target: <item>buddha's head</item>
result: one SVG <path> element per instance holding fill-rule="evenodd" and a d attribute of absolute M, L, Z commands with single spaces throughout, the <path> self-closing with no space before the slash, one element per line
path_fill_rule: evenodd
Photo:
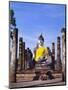
<path fill-rule="evenodd" d="M 43 34 L 41 34 L 38 39 L 38 46 L 43 46 L 44 44 L 44 39 L 42 35 Z"/>

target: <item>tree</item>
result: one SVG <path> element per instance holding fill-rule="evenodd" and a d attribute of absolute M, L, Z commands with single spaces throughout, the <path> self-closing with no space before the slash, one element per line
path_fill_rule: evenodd
<path fill-rule="evenodd" d="M 9 11 L 9 22 L 10 30 L 16 28 L 16 20 L 14 16 L 14 12 L 11 8 Z M 10 33 L 10 37 L 13 38 L 12 34 L 12 30 Z"/>
<path fill-rule="evenodd" d="M 11 9 L 10 8 L 9 15 L 9 20 L 10 26 L 13 25 L 11 26 L 16 27 L 16 20 L 14 16 L 14 11 Z"/>
<path fill-rule="evenodd" d="M 66 34 L 66 28 L 63 27 L 61 30 L 62 34 L 64 31 Z"/>

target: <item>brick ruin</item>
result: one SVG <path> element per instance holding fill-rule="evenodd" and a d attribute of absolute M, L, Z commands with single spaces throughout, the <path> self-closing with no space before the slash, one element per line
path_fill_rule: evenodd
<path fill-rule="evenodd" d="M 62 34 L 62 69 L 63 77 L 63 81 L 66 81 L 66 28 L 62 28 L 61 32 Z"/>
<path fill-rule="evenodd" d="M 60 37 L 58 35 L 57 40 L 57 70 L 60 71 L 61 71 L 62 67 L 60 66 L 62 66 L 61 61 L 61 48 L 60 41 Z"/>
<path fill-rule="evenodd" d="M 10 56 L 11 54 L 10 58 L 11 56 L 10 67 L 9 73 L 10 75 L 9 76 L 10 82 L 16 82 L 16 75 L 17 71 L 21 72 L 24 71 L 25 73 L 25 69 L 26 71 L 28 66 L 27 63 L 27 58 L 28 60 L 27 54 L 27 50 L 25 48 L 25 42 L 24 42 L 22 37 L 19 37 L 19 57 L 17 60 L 18 46 L 18 30 L 16 27 L 12 32 L 12 51 L 9 53 L 11 53 Z M 60 43 L 61 45 L 60 41 L 60 37 L 57 37 L 57 63 L 55 64 L 55 43 L 53 41 L 52 46 L 52 55 L 51 53 L 52 57 L 52 62 L 54 72 L 55 70 L 55 66 L 56 64 L 57 68 L 57 71 L 61 70 L 64 74 L 65 77 L 65 54 L 66 56 L 65 51 L 65 34 L 66 33 L 62 32 L 62 62 L 61 59 L 61 47 Z"/>
<path fill-rule="evenodd" d="M 16 82 L 16 77 L 17 65 L 17 57 L 18 45 L 18 29 L 16 27 L 12 32 L 12 39 L 11 37 L 12 41 L 12 47 L 11 45 L 12 51 L 10 51 L 11 53 L 11 57 L 10 55 L 11 59 L 11 60 L 9 64 L 9 81 L 12 82 Z"/>
<path fill-rule="evenodd" d="M 52 60 L 53 70 L 55 70 L 55 43 L 53 41 L 52 46 Z"/>

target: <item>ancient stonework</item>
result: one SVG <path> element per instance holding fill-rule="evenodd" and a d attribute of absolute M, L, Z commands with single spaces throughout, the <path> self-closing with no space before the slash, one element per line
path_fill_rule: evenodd
<path fill-rule="evenodd" d="M 65 71 L 66 64 L 66 35 L 65 37 L 66 31 L 64 27 L 62 30 L 62 68 L 63 78 L 63 82 L 66 78 L 66 74 L 65 76 L 66 70 Z"/>
<path fill-rule="evenodd" d="M 22 38 L 19 38 L 19 59 L 18 66 L 18 70 L 22 70 L 22 66 L 23 64 L 22 65 L 23 61 L 23 56 L 22 58 L 23 52 L 23 42 Z"/>
<path fill-rule="evenodd" d="M 28 68 L 27 63 L 28 65 L 27 59 L 28 61 L 27 53 L 27 49 L 25 49 L 25 70 Z"/>
<path fill-rule="evenodd" d="M 55 70 L 55 43 L 52 43 L 52 60 L 53 70 Z"/>
<path fill-rule="evenodd" d="M 25 42 L 23 42 L 23 56 L 22 54 L 23 60 L 23 64 L 22 69 L 25 70 Z"/>
<path fill-rule="evenodd" d="M 61 71 L 61 52 L 60 41 L 60 37 L 57 37 L 57 70 L 60 71 Z"/>
<path fill-rule="evenodd" d="M 17 64 L 17 53 L 18 41 L 18 29 L 16 27 L 12 32 L 12 49 L 11 53 L 12 51 L 11 60 L 9 67 L 10 68 L 9 72 L 10 76 L 9 74 L 10 80 L 10 82 L 16 82 L 16 76 Z"/>

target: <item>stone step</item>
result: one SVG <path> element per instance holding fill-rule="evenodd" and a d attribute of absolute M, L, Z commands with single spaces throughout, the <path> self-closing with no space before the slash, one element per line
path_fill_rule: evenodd
<path fill-rule="evenodd" d="M 27 70 L 17 71 L 17 74 L 34 74 L 35 72 L 39 72 L 43 70 L 45 74 L 46 73 L 48 72 L 46 71 L 51 71 L 53 73 L 62 73 L 62 71 L 58 71 L 56 70 L 54 71 L 50 69 L 46 70 L 47 69 L 34 69 L 30 70 Z"/>
<path fill-rule="evenodd" d="M 50 67 L 35 67 L 35 69 L 39 69 L 50 70 Z"/>
<path fill-rule="evenodd" d="M 33 79 L 36 75 L 35 73 L 33 74 L 16 74 L 16 78 L 17 82 L 28 81 L 32 81 Z M 51 74 L 55 77 L 53 78 L 61 78 L 62 76 L 62 74 L 60 73 Z M 47 78 L 46 74 L 43 74 L 43 76 L 45 76 L 46 80 Z"/>

